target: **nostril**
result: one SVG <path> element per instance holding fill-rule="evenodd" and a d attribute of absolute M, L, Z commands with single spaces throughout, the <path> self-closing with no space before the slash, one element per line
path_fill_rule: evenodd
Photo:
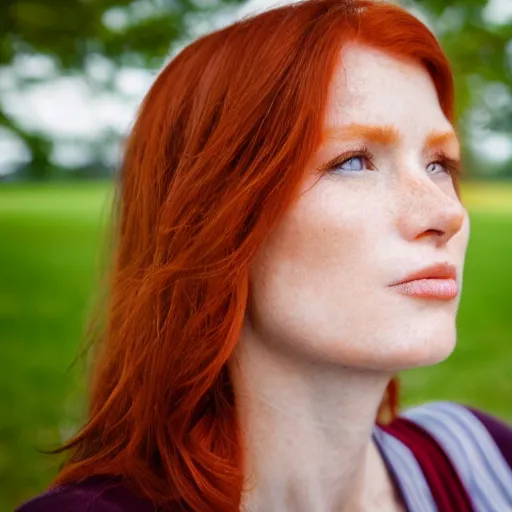
<path fill-rule="evenodd" d="M 433 229 L 427 229 L 429 230 L 425 230 L 420 237 L 421 238 L 427 236 L 433 236 L 431 235 L 440 236 L 444 236 L 445 232 L 441 230 Z"/>

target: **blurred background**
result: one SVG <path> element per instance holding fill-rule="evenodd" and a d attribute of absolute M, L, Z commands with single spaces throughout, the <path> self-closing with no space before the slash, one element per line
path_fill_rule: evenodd
<path fill-rule="evenodd" d="M 43 490 L 56 473 L 60 458 L 38 453 L 55 447 L 75 431 L 83 418 L 85 404 L 83 359 L 77 358 L 86 319 L 92 308 L 112 195 L 112 183 L 121 157 L 123 137 L 128 133 L 140 101 L 162 66 L 193 38 L 276 4 L 263 0 L 2 0 L 0 11 L 0 512 L 12 511 L 17 503 Z M 407 372 L 402 376 L 404 405 L 435 399 L 455 400 L 480 407 L 511 422 L 512 418 L 512 0 L 402 0 L 402 4 L 408 7 L 436 33 L 452 62 L 456 80 L 458 128 L 462 138 L 465 166 L 462 197 L 470 212 L 472 227 L 458 325 L 459 339 L 457 349 L 447 361 L 434 367 Z"/>

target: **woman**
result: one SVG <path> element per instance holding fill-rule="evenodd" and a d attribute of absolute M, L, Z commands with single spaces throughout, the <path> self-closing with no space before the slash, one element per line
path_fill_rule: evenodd
<path fill-rule="evenodd" d="M 119 186 L 117 241 L 107 314 L 95 360 L 89 422 L 65 448 L 71 454 L 51 490 L 19 508 L 23 512 L 68 510 L 98 512 L 164 510 L 278 512 L 383 511 L 512 511 L 512 434 L 508 427 L 484 413 L 451 403 L 430 403 L 397 415 L 397 383 L 393 377 L 401 370 L 440 362 L 453 351 L 469 225 L 468 216 L 459 199 L 460 148 L 453 126 L 453 84 L 449 65 L 434 36 L 421 22 L 397 6 L 365 0 L 311 0 L 262 13 L 195 41 L 166 66 L 147 95 L 129 141 Z"/>

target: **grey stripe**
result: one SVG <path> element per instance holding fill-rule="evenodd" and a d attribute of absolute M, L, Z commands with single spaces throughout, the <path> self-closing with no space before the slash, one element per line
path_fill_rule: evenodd
<path fill-rule="evenodd" d="M 376 425 L 374 428 L 374 439 L 382 451 L 397 477 L 408 510 L 415 512 L 437 512 L 437 508 L 425 477 L 416 459 L 410 449 L 398 439 L 383 430 Z"/>
<path fill-rule="evenodd" d="M 417 407 L 404 412 L 403 416 L 425 428 L 439 442 L 456 468 L 459 475 L 479 512 L 504 512 L 512 510 L 512 472 L 492 438 L 486 429 L 477 418 L 466 409 L 460 405 L 448 402 L 434 402 Z"/>
<path fill-rule="evenodd" d="M 468 410 L 462 406 L 454 403 L 445 403 L 441 402 L 436 405 L 446 412 L 450 412 L 455 413 L 455 418 L 463 427 L 475 440 L 475 447 L 481 460 L 485 463 L 488 469 L 492 473 L 494 482 L 500 487 L 503 494 L 512 506 L 512 471 L 492 437 L 483 424 Z"/>
<path fill-rule="evenodd" d="M 435 438 L 456 468 L 466 490 L 469 494 L 477 510 L 487 510 L 488 503 L 478 487 L 477 475 L 472 470 L 472 465 L 471 460 L 465 449 L 467 444 L 463 436 L 455 434 L 451 427 L 446 424 L 447 420 L 444 418 L 440 418 L 438 414 L 425 410 L 428 406 L 422 406 L 402 414 L 403 416 L 415 422 L 424 428 Z"/>
<path fill-rule="evenodd" d="M 479 456 L 477 449 L 479 439 L 475 438 L 472 432 L 464 428 L 459 424 L 457 410 L 439 408 L 431 404 L 428 409 L 422 407 L 419 413 L 424 426 L 431 429 L 452 459 L 478 509 L 486 511 L 494 510 L 501 511 L 510 509 L 507 497 L 496 483 L 494 472 L 486 459 Z"/>

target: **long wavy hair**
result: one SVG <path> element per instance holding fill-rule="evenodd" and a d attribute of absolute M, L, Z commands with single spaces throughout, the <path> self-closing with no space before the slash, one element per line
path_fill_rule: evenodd
<path fill-rule="evenodd" d="M 415 17 L 397 5 L 367 0 L 308 0 L 252 16 L 195 40 L 164 67 L 144 99 L 128 141 L 118 182 L 112 223 L 114 244 L 103 311 L 90 330 L 95 345 L 88 422 L 61 450 L 69 455 L 54 484 L 76 482 L 95 475 L 119 476 L 128 486 L 163 509 L 234 512 L 239 509 L 244 484 L 242 439 L 227 362 L 239 339 L 248 300 L 249 266 L 259 247 L 297 197 L 307 163 L 320 144 L 328 88 L 343 44 L 357 41 L 424 67 L 432 77 L 444 115 L 453 122 L 453 79 L 447 59 L 431 31 Z M 397 381 L 393 378 L 380 406 L 378 421 L 397 415 Z"/>

